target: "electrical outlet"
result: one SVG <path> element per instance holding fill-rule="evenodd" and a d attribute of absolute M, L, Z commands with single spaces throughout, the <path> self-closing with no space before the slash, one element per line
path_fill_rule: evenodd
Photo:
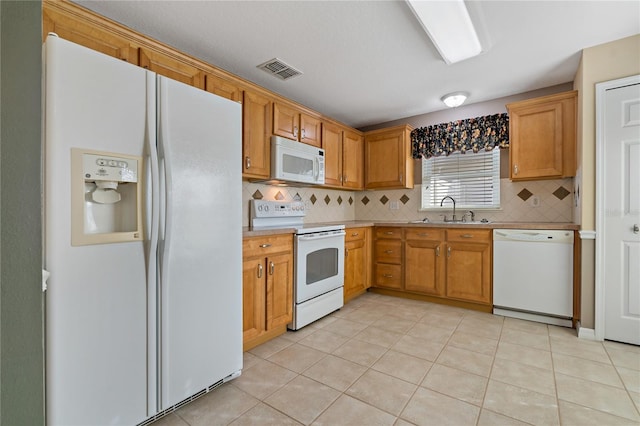
<path fill-rule="evenodd" d="M 530 202 L 532 207 L 536 208 L 540 206 L 540 197 L 535 195 L 531 197 L 531 201 Z"/>
<path fill-rule="evenodd" d="M 399 201 L 390 201 L 389 206 L 390 210 L 399 210 Z"/>

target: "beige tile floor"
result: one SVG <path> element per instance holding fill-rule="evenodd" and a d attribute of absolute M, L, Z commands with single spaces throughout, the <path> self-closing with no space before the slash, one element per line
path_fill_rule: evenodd
<path fill-rule="evenodd" d="M 474 425 L 640 425 L 640 347 L 611 342 L 580 341 L 573 330 L 439 305 L 367 293 L 351 302 L 339 311 L 296 332 L 289 332 L 244 354 L 244 369 L 241 377 L 224 385 L 154 424 L 158 426 L 211 425 Z"/>

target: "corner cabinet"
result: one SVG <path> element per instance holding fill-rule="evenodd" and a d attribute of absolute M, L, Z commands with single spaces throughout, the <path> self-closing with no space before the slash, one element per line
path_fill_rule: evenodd
<path fill-rule="evenodd" d="M 286 325 L 292 321 L 293 305 L 293 237 L 290 233 L 266 237 L 252 237 L 243 239 L 243 346 L 245 351 L 286 332 Z"/>
<path fill-rule="evenodd" d="M 512 103 L 506 105 L 509 114 L 510 126 L 510 147 L 509 151 L 510 165 L 510 178 L 515 181 L 522 180 L 551 179 L 575 176 L 576 170 L 576 125 L 577 91 L 573 91 Z"/>
<path fill-rule="evenodd" d="M 363 227 L 359 228 L 350 228 L 346 229 L 345 242 L 344 284 L 344 304 L 359 295 L 364 293 L 369 286 L 370 254 L 370 228 Z"/>
<path fill-rule="evenodd" d="M 407 125 L 365 132 L 365 189 L 372 189 L 412 189 L 414 184 L 413 180 L 414 164 L 411 154 L 411 147 L 410 134 L 413 129 Z"/>
<path fill-rule="evenodd" d="M 417 227 L 375 227 L 373 278 L 373 285 L 379 292 L 457 306 L 489 312 L 492 308 L 492 245 L 490 229 Z"/>
<path fill-rule="evenodd" d="M 335 124 L 326 122 L 322 124 L 322 147 L 325 151 L 325 186 L 333 187 L 342 189 L 359 190 L 364 189 L 364 143 L 362 135 L 356 132 Z"/>

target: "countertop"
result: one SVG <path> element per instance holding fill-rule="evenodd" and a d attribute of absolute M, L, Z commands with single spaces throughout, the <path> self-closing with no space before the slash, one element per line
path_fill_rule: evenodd
<path fill-rule="evenodd" d="M 420 227 L 443 228 L 469 228 L 492 229 L 522 229 L 545 230 L 579 230 L 579 225 L 573 223 L 541 222 L 502 222 L 478 223 L 469 224 L 459 223 L 427 222 L 429 223 L 409 223 L 406 221 L 378 221 L 357 220 L 353 221 L 326 222 L 314 224 L 305 224 L 305 226 L 316 225 L 324 225 L 343 224 L 346 228 L 380 226 L 395 227 Z M 250 227 L 243 227 L 243 237 L 266 236 L 287 233 L 294 233 L 296 229 L 288 227 L 278 228 L 254 229 Z"/>

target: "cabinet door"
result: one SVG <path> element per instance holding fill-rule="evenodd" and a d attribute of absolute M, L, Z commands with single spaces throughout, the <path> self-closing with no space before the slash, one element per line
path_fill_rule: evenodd
<path fill-rule="evenodd" d="M 366 243 L 364 239 L 345 242 L 345 255 L 344 278 L 344 297 L 345 301 L 363 292 L 367 289 L 366 270 Z"/>
<path fill-rule="evenodd" d="M 561 103 L 549 103 L 511 111 L 510 127 L 512 144 L 510 148 L 511 179 L 518 180 L 545 177 L 561 177 L 563 173 L 563 137 L 562 126 L 563 116 Z"/>
<path fill-rule="evenodd" d="M 264 258 L 250 258 L 243 261 L 243 340 L 245 342 L 258 336 L 264 332 L 266 327 L 265 298 L 266 290 L 265 286 L 266 282 L 266 277 L 264 265 Z"/>
<path fill-rule="evenodd" d="M 300 142 L 318 147 L 322 147 L 322 130 L 321 119 L 314 117 L 301 113 L 300 116 L 300 131 L 299 138 Z"/>
<path fill-rule="evenodd" d="M 342 176 L 343 160 L 342 156 L 343 134 L 342 129 L 338 126 L 328 123 L 323 123 L 323 129 L 322 146 L 325 151 L 325 185 L 340 187 L 342 186 Z"/>
<path fill-rule="evenodd" d="M 445 245 L 440 241 L 430 241 L 408 240 L 405 243 L 405 290 L 412 291 L 435 296 L 443 296 L 445 292 L 444 257 L 443 246 Z"/>
<path fill-rule="evenodd" d="M 139 48 L 139 65 L 156 73 L 180 82 L 193 86 L 197 88 L 204 89 L 204 74 L 202 70 L 194 66 L 159 52 L 144 48 Z"/>
<path fill-rule="evenodd" d="M 342 155 L 342 162 L 343 178 L 342 185 L 346 188 L 360 190 L 364 189 L 364 137 L 356 133 L 346 130 L 343 132 Z"/>
<path fill-rule="evenodd" d="M 270 176 L 270 135 L 271 99 L 245 89 L 243 99 L 243 177 L 260 178 L 268 179 Z"/>
<path fill-rule="evenodd" d="M 486 243 L 447 242 L 446 246 L 446 297 L 467 301 L 491 304 L 491 245 Z"/>
<path fill-rule="evenodd" d="M 299 125 L 299 113 L 296 109 L 274 102 L 273 105 L 273 134 L 297 141 L 298 139 Z"/>
<path fill-rule="evenodd" d="M 292 321 L 293 301 L 293 257 L 291 252 L 285 254 L 270 256 L 267 260 L 267 277 L 266 326 L 268 330 L 281 325 L 286 325 Z"/>
<path fill-rule="evenodd" d="M 96 25 L 92 24 L 86 20 L 73 17 L 53 9 L 57 5 L 52 5 L 48 3 L 43 3 L 43 38 L 46 38 L 48 33 L 53 32 L 57 34 L 62 38 L 102 53 L 128 62 L 137 65 L 138 63 L 138 49 L 131 46 L 128 40 L 116 34 L 102 29 Z"/>
<path fill-rule="evenodd" d="M 237 102 L 242 103 L 242 90 L 235 84 L 229 81 L 211 74 L 206 74 L 205 79 L 205 90 L 209 92 L 213 93 L 217 95 Z"/>

